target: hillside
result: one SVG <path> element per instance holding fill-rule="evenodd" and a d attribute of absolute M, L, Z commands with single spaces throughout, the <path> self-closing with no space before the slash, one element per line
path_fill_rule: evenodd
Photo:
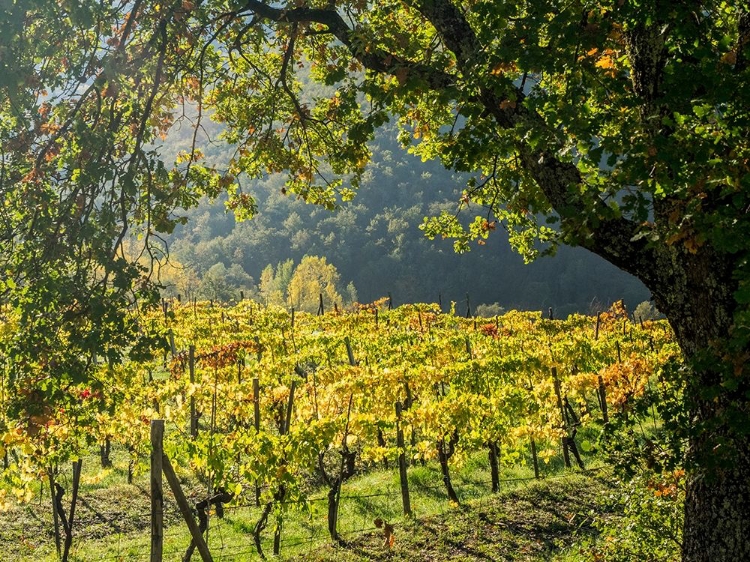
<path fill-rule="evenodd" d="M 284 192 L 284 177 L 275 174 L 262 180 L 241 180 L 243 191 L 253 196 L 259 211 L 252 220 L 237 223 L 232 213 L 226 211 L 224 196 L 213 203 L 205 199 L 184 214 L 189 220 L 168 238 L 171 256 L 201 277 L 217 263 L 228 269 L 236 263 L 258 284 L 263 268 L 291 259 L 297 264 L 304 255 L 323 256 L 340 271 L 342 288 L 352 281 L 360 302 L 370 302 L 391 292 L 396 303 L 443 301 L 446 311 L 451 300 L 458 303 L 457 311 L 465 313 L 467 292 L 473 307 L 481 303 L 497 303 L 506 309 L 545 310 L 552 306 L 560 318 L 572 312 L 591 312 L 622 298 L 630 310 L 650 296 L 643 284 L 585 249 L 562 247 L 557 254 L 526 265 L 508 243 L 508 234 L 500 223 L 484 245 L 473 244 L 468 253 L 456 254 L 451 239 L 429 241 L 419 227 L 424 217 L 437 215 L 443 210 L 454 212 L 468 176 L 456 176 L 435 162 L 424 162 L 400 149 L 395 125 L 386 126 L 370 146 L 374 157 L 355 198 L 336 212 L 305 203 Z M 218 166 L 231 159 L 231 148 L 203 141 L 207 159 Z M 481 206 L 472 205 L 460 215 L 468 223 L 476 216 L 488 214 Z M 176 152 L 188 139 L 173 138 L 169 150 Z M 221 130 L 214 125 L 210 135 L 217 136 Z"/>

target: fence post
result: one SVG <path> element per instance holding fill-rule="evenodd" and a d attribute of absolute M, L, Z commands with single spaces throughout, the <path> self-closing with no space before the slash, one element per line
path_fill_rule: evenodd
<path fill-rule="evenodd" d="M 162 562 L 163 544 L 163 510 L 164 502 L 163 498 L 162 471 L 164 420 L 151 420 L 151 465 L 150 470 L 151 506 L 151 562 Z"/>
<path fill-rule="evenodd" d="M 403 431 L 400 424 L 401 420 L 402 408 L 401 402 L 397 402 L 395 406 L 396 412 L 397 446 L 399 449 L 399 455 L 398 460 L 400 481 L 403 509 L 404 515 L 408 516 L 412 515 L 408 482 L 404 438 Z"/>

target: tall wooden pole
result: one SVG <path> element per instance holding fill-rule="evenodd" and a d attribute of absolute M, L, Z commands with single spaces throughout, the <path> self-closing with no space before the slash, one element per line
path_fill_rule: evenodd
<path fill-rule="evenodd" d="M 151 420 L 151 465 L 150 470 L 151 508 L 151 562 L 162 562 L 163 550 L 163 509 L 164 505 L 162 476 L 163 466 L 163 448 L 164 420 Z"/>

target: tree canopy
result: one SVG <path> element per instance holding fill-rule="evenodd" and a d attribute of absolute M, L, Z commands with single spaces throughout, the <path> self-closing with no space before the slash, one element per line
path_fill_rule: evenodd
<path fill-rule="evenodd" d="M 76 362 L 83 352 L 115 352 L 127 325 L 123 305 L 155 295 L 148 278 L 122 255 L 124 238 L 138 235 L 145 253 L 157 261 L 162 250 L 158 240 L 181 220 L 174 210 L 194 204 L 199 196 L 229 193 L 228 205 L 240 218 L 256 209 L 244 179 L 281 171 L 288 172 L 287 192 L 329 208 L 353 197 L 370 154 L 366 143 L 376 128 L 395 117 L 405 149 L 471 175 L 462 202 L 484 209 L 465 231 L 450 213 L 425 220 L 426 234 L 455 236 L 459 247 L 500 227 L 509 230 L 512 242 L 528 259 L 564 243 L 584 246 L 645 282 L 669 320 L 692 367 L 685 395 L 691 422 L 682 435 L 690 440 L 684 559 L 736 560 L 750 557 L 750 461 L 748 457 L 748 253 L 750 236 L 748 155 L 750 104 L 747 47 L 750 31 L 747 2 L 518 1 L 413 0 L 407 2 L 210 0 L 96 2 L 92 0 L 17 0 L 0 6 L 0 159 L 2 295 L 24 313 L 16 349 L 21 371 L 44 360 L 44 350 L 71 341 L 67 361 Z M 235 149 L 229 162 L 211 162 L 196 148 L 209 118 L 228 125 L 221 138 Z M 160 157 L 159 140 L 176 127 L 192 134 L 191 148 L 171 162 Z M 321 86 L 302 89 L 297 75 L 306 72 Z"/>

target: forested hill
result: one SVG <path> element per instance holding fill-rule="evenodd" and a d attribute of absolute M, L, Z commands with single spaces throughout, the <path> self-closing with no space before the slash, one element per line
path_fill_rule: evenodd
<path fill-rule="evenodd" d="M 283 176 L 273 176 L 263 181 L 243 182 L 243 188 L 255 197 L 259 212 L 253 220 L 236 222 L 232 213 L 226 213 L 223 201 L 204 201 L 187 213 L 188 223 L 178 228 L 169 240 L 171 256 L 201 277 L 218 263 L 228 270 L 236 263 L 258 283 L 263 269 L 292 258 L 296 265 L 304 255 L 323 256 L 339 270 L 342 289 L 353 282 L 360 302 L 370 302 L 391 292 L 396 303 L 437 301 L 440 296 L 446 308 L 451 300 L 457 301 L 457 313 L 465 313 L 467 292 L 473 307 L 481 303 L 499 303 L 502 307 L 546 310 L 553 306 L 559 316 L 576 311 L 584 312 L 622 298 L 630 310 L 650 296 L 646 288 L 637 280 L 585 250 L 563 247 L 555 257 L 544 257 L 527 266 L 509 246 L 507 235 L 500 227 L 492 233 L 484 246 L 474 245 L 469 253 L 455 254 L 452 240 L 427 240 L 418 226 L 425 216 L 437 214 L 443 209 L 454 210 L 466 182 L 433 162 L 425 163 L 404 151 L 397 142 L 395 128 L 386 128 L 372 146 L 373 160 L 355 199 L 336 213 L 308 204 L 283 193 Z M 225 160 L 230 157 L 217 145 L 204 148 L 209 159 Z M 477 205 L 462 213 L 468 221 L 484 210 Z M 237 278 L 238 268 L 234 266 L 229 285 L 243 285 Z"/>

